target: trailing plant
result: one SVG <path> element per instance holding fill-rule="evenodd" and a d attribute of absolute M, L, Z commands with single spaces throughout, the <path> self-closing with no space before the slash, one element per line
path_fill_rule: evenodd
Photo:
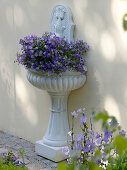
<path fill-rule="evenodd" d="M 63 152 L 67 157 L 67 163 L 65 162 L 59 164 L 58 169 L 59 170 L 63 168 L 65 170 L 73 170 L 76 168 L 88 170 L 94 170 L 105 169 L 110 170 L 108 169 L 114 170 L 115 164 L 117 165 L 120 161 L 119 167 L 124 167 L 124 170 L 126 170 L 127 168 L 127 140 L 125 137 L 126 131 L 122 130 L 115 117 L 113 116 L 109 116 L 107 112 L 106 111 L 102 112 L 101 112 L 96 115 L 95 112 L 92 112 L 90 120 L 91 127 L 89 129 L 87 122 L 87 114 L 85 109 L 78 109 L 78 110 L 71 113 L 72 117 L 72 127 L 68 134 L 68 146 L 67 146 L 63 148 Z M 92 121 L 99 121 L 97 120 L 102 120 L 102 132 L 94 132 L 93 130 Z M 74 119 L 80 117 L 80 123 L 81 133 L 76 135 L 74 132 Z M 114 135 L 115 132 L 115 137 Z"/>
<path fill-rule="evenodd" d="M 66 70 L 73 71 L 77 71 L 82 73 L 86 75 L 87 71 L 84 66 L 86 63 L 86 59 L 83 55 L 88 51 L 89 47 L 87 43 L 82 40 L 76 41 L 75 43 L 71 42 L 70 43 L 65 40 L 65 38 L 60 39 L 62 38 L 57 37 L 54 33 L 48 33 L 46 32 L 40 37 L 33 35 L 27 36 L 23 38 L 25 39 L 20 39 L 19 44 L 21 44 L 22 45 L 21 52 L 17 53 L 17 58 L 16 62 L 17 62 L 22 65 L 27 69 L 44 72 L 44 73 L 48 73 L 48 76 L 53 76 L 55 75 L 56 77 L 62 75 Z"/>

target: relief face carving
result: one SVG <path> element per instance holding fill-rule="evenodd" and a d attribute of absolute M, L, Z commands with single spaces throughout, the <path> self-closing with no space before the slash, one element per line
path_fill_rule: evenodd
<path fill-rule="evenodd" d="M 57 36 L 61 38 L 63 37 L 64 30 L 66 29 L 66 26 L 63 25 L 63 21 L 65 18 L 65 13 L 64 9 L 60 7 L 56 7 L 55 18 L 56 16 L 56 22 L 54 24 L 54 29 Z"/>
<path fill-rule="evenodd" d="M 63 37 L 70 42 L 70 41 L 74 41 L 73 33 L 74 29 L 74 24 L 72 18 L 71 12 L 69 8 L 62 5 L 58 5 L 54 7 L 51 15 L 50 22 L 50 31 L 54 33 L 61 38 Z"/>

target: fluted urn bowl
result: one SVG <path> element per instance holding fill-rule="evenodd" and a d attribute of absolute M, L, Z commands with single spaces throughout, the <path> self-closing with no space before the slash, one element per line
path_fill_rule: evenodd
<path fill-rule="evenodd" d="M 86 80 L 86 76 L 83 74 L 79 72 L 74 72 L 68 71 L 64 73 L 63 72 L 63 76 L 57 78 L 53 77 L 49 77 L 48 74 L 42 72 L 32 71 L 28 70 L 30 71 L 27 71 L 27 78 L 30 83 L 34 86 L 41 89 L 46 90 L 49 92 L 66 92 L 74 90 L 81 87 L 85 82 Z"/>
<path fill-rule="evenodd" d="M 28 70 L 27 73 L 27 78 L 30 83 L 34 86 L 43 90 L 45 90 L 49 93 L 51 101 L 50 116 L 47 132 L 46 133 L 42 140 L 36 142 L 35 149 L 36 153 L 42 156 L 52 160 L 56 162 L 63 160 L 63 156 L 59 156 L 61 152 L 61 148 L 67 145 L 67 134 L 69 130 L 68 116 L 67 111 L 67 103 L 68 97 L 71 91 L 79 88 L 84 85 L 84 84 L 86 80 L 86 76 L 83 74 L 79 72 L 75 72 L 67 71 L 60 77 L 54 78 L 56 77 L 50 77 L 45 73 L 34 71 Z"/>

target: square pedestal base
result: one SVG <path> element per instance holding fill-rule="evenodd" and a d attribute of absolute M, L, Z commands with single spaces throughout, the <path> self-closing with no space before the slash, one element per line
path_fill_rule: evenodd
<path fill-rule="evenodd" d="M 55 162 L 59 162 L 66 159 L 66 157 L 62 152 L 62 148 L 64 147 L 55 147 L 49 146 L 43 143 L 43 140 L 39 140 L 41 141 L 37 141 L 35 145 L 35 152 L 39 155 L 46 158 L 51 160 Z"/>

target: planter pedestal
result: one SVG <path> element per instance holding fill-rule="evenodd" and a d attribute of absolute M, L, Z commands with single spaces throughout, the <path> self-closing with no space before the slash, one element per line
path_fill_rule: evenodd
<path fill-rule="evenodd" d="M 27 78 L 30 83 L 38 88 L 45 90 L 49 93 L 51 101 L 50 116 L 50 118 L 48 128 L 46 133 L 42 140 L 37 141 L 35 145 L 35 150 L 37 154 L 47 158 L 53 161 L 58 162 L 66 158 L 64 154 L 62 154 L 62 147 L 66 146 L 67 144 L 67 134 L 69 130 L 68 116 L 67 111 L 67 103 L 68 97 L 71 91 L 75 89 L 79 88 L 84 84 L 86 80 L 86 76 L 78 72 L 65 72 L 62 77 L 56 78 L 49 77 L 43 73 L 39 73 L 31 71 L 27 71 Z"/>
<path fill-rule="evenodd" d="M 45 157 L 56 162 L 60 161 L 64 159 L 65 159 L 65 155 L 62 154 L 62 147 L 67 145 L 67 134 L 69 130 L 68 118 L 67 111 L 67 100 L 69 93 L 58 93 L 48 92 L 50 96 L 51 100 L 50 117 L 49 121 L 49 125 L 46 133 L 42 140 L 36 142 L 35 149 L 36 153 Z"/>

